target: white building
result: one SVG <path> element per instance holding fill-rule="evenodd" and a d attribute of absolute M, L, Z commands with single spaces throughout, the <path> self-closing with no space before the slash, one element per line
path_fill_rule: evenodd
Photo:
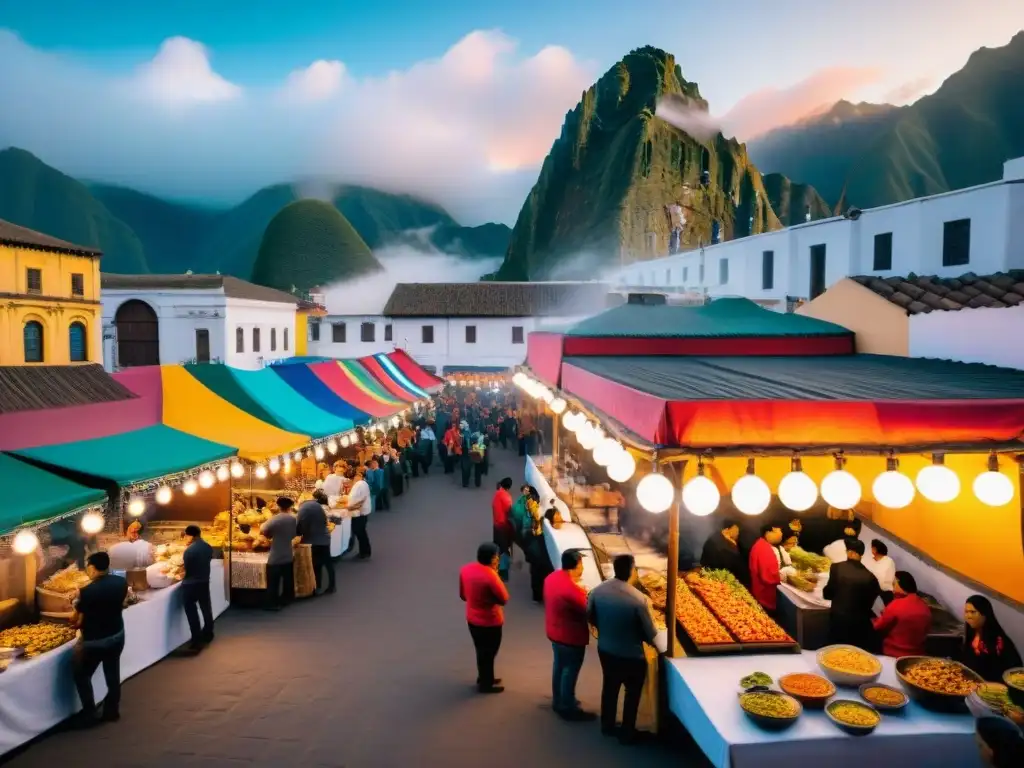
<path fill-rule="evenodd" d="M 444 370 L 503 369 L 520 364 L 525 360 L 527 335 L 542 325 L 556 325 L 576 321 L 606 309 L 611 301 L 622 300 L 610 293 L 610 286 L 603 283 L 558 282 L 528 283 L 477 282 L 473 283 L 401 283 L 396 285 L 380 315 L 352 315 L 328 314 L 318 326 L 310 325 L 309 353 L 326 357 L 353 358 L 403 348 L 422 365 L 441 374 Z"/>
<path fill-rule="evenodd" d="M 701 292 L 711 296 L 743 296 L 784 311 L 798 301 L 813 299 L 843 277 L 857 275 L 890 276 L 920 274 L 953 277 L 966 273 L 993 274 L 1024 265 L 1024 157 L 1005 162 L 1003 179 L 992 183 L 803 224 L 656 259 L 634 263 L 620 270 L 615 280 L 620 287 L 653 289 L 670 292 Z"/>
<path fill-rule="evenodd" d="M 253 284 L 234 277 L 217 275 L 133 275 L 103 274 L 101 279 L 105 367 L 111 371 L 137 365 L 174 364 L 193 362 L 222 362 L 237 368 L 256 369 L 274 360 L 302 354 L 305 341 L 296 339 L 296 319 L 301 299 L 285 292 Z"/>

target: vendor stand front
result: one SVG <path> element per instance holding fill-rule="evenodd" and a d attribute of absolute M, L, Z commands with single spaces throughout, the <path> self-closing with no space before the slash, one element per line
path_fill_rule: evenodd
<path fill-rule="evenodd" d="M 647 511 L 670 514 L 664 597 L 668 636 L 665 676 L 668 706 L 716 766 L 787 764 L 827 752 L 830 765 L 892 764 L 905 759 L 920 765 L 977 765 L 969 715 L 938 716 L 911 703 L 901 718 L 886 717 L 874 734 L 854 742 L 818 712 L 805 712 L 795 726 L 779 735 L 761 730 L 748 720 L 736 702 L 738 679 L 756 670 L 779 674 L 814 669 L 813 654 L 763 655 L 771 647 L 796 649 L 793 639 L 777 626 L 772 636 L 744 638 L 697 573 L 680 576 L 680 509 L 690 513 L 684 559 L 693 561 L 721 508 L 756 518 L 773 504 L 807 511 L 821 492 L 831 516 L 856 515 L 887 530 L 930 529 L 930 519 L 955 520 L 949 510 L 983 510 L 997 535 L 983 534 L 987 563 L 974 561 L 967 577 L 1008 598 L 996 610 L 1007 616 L 1024 587 L 1020 524 L 1020 479 L 1016 455 L 1024 429 L 1024 373 L 955 363 L 853 354 L 853 335 L 838 326 L 799 316 L 775 314 L 744 300 L 719 300 L 703 307 L 674 307 L 641 295 L 561 333 L 531 333 L 527 365 L 517 376 L 517 383 L 554 413 L 575 449 L 593 453 L 593 464 L 604 465 L 610 478 L 627 488 L 636 472 L 635 496 Z M 937 499 L 949 489 L 931 484 L 918 491 L 911 479 L 933 464 L 941 482 L 963 485 L 957 504 Z M 566 471 L 556 440 L 549 478 Z M 949 528 L 929 534 L 938 552 Z M 891 661 L 884 661 L 883 679 L 893 678 Z M 783 481 L 788 478 L 780 499 L 773 495 Z"/>

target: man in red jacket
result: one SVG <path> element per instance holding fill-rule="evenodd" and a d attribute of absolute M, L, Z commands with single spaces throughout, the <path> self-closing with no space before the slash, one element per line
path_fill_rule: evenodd
<path fill-rule="evenodd" d="M 460 597 L 466 604 L 466 618 L 475 648 L 478 674 L 477 685 L 480 693 L 501 693 L 504 689 L 494 674 L 494 662 L 501 644 L 503 620 L 503 607 L 509 599 L 509 593 L 498 575 L 499 553 L 498 546 L 492 542 L 487 542 L 479 546 L 476 561 L 463 566 L 460 572 Z"/>
<path fill-rule="evenodd" d="M 543 585 L 546 631 L 553 648 L 554 655 L 552 680 L 553 710 L 564 719 L 574 721 L 595 720 L 597 715 L 581 709 L 575 694 L 576 685 L 584 660 L 590 634 L 587 616 L 587 593 L 579 583 L 583 572 L 583 557 L 577 550 L 566 550 L 561 557 L 561 569 L 547 576 Z"/>
<path fill-rule="evenodd" d="M 780 565 L 775 549 L 781 543 L 782 537 L 781 527 L 773 524 L 764 524 L 761 528 L 761 536 L 751 548 L 749 556 L 749 570 L 751 582 L 751 594 L 766 611 L 772 613 L 776 610 L 777 588 L 781 582 Z"/>
<path fill-rule="evenodd" d="M 882 638 L 882 655 L 898 658 L 913 655 L 925 655 L 925 642 L 931 627 L 932 618 L 931 609 L 918 594 L 916 581 L 910 572 L 898 571 L 895 576 L 893 584 L 894 599 L 886 606 L 881 615 L 873 620 L 874 629 Z"/>

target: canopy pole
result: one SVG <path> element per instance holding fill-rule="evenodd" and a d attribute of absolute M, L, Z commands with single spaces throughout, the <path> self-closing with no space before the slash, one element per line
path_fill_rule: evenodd
<path fill-rule="evenodd" d="M 678 581 L 679 549 L 679 525 L 680 503 L 678 493 L 673 493 L 673 502 L 669 510 L 668 533 L 667 594 L 666 609 L 667 647 L 667 658 L 675 658 L 677 629 L 676 610 L 676 589 Z M 675 479 L 670 475 L 669 480 Z M 671 471 L 667 465 L 665 469 Z"/>

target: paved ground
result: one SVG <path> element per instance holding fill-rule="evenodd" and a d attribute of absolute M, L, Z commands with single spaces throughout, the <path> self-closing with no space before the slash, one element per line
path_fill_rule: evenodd
<path fill-rule="evenodd" d="M 507 688 L 504 694 L 483 697 L 475 693 L 473 653 L 457 591 L 457 568 L 474 557 L 477 544 L 490 536 L 489 502 L 495 481 L 506 473 L 519 483 L 524 471 L 520 459 L 500 450 L 482 490 L 464 490 L 439 473 L 420 479 L 386 512 L 377 512 L 368 525 L 375 552 L 372 561 L 339 563 L 339 594 L 301 601 L 280 615 L 232 609 L 217 621 L 217 642 L 196 658 L 170 658 L 126 682 L 120 723 L 85 732 L 56 731 L 13 758 L 11 766 L 185 767 L 300 766 L 359 768 L 422 766 L 509 768 L 527 766 L 672 766 L 704 764 L 691 750 L 653 746 L 627 748 L 601 736 L 596 723 L 565 724 L 550 712 L 550 647 L 543 633 L 543 609 L 530 601 L 526 571 L 513 572 L 504 641 L 497 666 Z M 600 674 L 596 653 L 590 653 L 580 682 L 579 695 L 587 708 L 598 709 Z"/>

